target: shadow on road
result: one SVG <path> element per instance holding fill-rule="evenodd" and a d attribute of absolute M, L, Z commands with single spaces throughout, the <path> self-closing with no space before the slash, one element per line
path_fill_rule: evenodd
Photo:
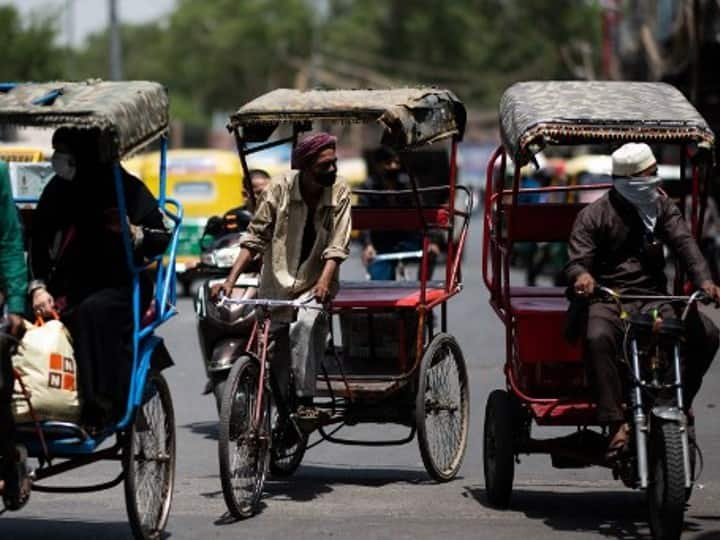
<path fill-rule="evenodd" d="M 14 518 L 5 514 L 0 519 L 0 538 L 7 539 L 13 538 L 27 540 L 45 540 L 50 537 L 56 540 L 70 539 L 77 540 L 102 538 L 104 540 L 125 540 L 132 536 L 130 526 L 126 521 L 120 522 L 84 522 L 76 520 L 55 520 L 36 518 Z M 162 538 L 169 538 L 170 534 L 166 533 Z"/>
<path fill-rule="evenodd" d="M 202 435 L 206 439 L 216 441 L 218 440 L 218 420 L 210 421 L 196 422 L 179 426 L 177 426 L 183 429 L 188 429 L 195 434 Z"/>
<path fill-rule="evenodd" d="M 650 538 L 646 515 L 646 503 L 642 493 L 629 491 L 600 491 L 596 490 L 561 492 L 541 488 L 535 489 L 514 489 L 510 506 L 506 512 L 522 512 L 527 518 L 541 521 L 547 526 L 557 531 L 600 534 L 607 537 L 622 540 L 644 540 Z M 717 533 L 703 532 L 694 537 L 691 533 L 698 533 L 702 528 L 694 516 L 688 515 L 685 522 L 685 535 L 692 540 L 708 540 L 720 538 Z M 484 487 L 466 487 L 466 496 L 473 498 L 483 506 L 490 509 L 494 508 L 487 500 Z"/>
<path fill-rule="evenodd" d="M 349 466 L 341 465 L 330 467 L 309 465 L 301 466 L 291 478 L 271 478 L 267 479 L 259 513 L 272 501 L 287 500 L 298 502 L 308 502 L 322 497 L 333 492 L 335 485 L 345 485 L 371 487 L 382 487 L 389 484 L 411 484 L 416 485 L 433 483 L 424 471 L 392 468 L 353 468 Z M 237 521 L 226 513 L 215 521 L 215 525 L 226 525 Z M 222 500 L 222 491 L 216 491 L 202 494 L 206 498 Z"/>
<path fill-rule="evenodd" d="M 431 483 L 425 472 L 421 470 L 407 470 L 391 468 L 354 468 L 343 466 L 330 467 L 311 465 L 302 466 L 293 477 L 285 479 L 270 479 L 266 484 L 266 491 L 270 499 L 283 498 L 298 501 L 308 501 L 319 497 L 332 491 L 334 485 L 345 485 L 371 487 L 380 487 L 390 484 L 418 484 Z"/>

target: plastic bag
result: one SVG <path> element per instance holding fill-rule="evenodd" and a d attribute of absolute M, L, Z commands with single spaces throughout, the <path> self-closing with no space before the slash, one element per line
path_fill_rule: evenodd
<path fill-rule="evenodd" d="M 13 366 L 22 383 L 16 379 L 13 390 L 12 409 L 17 423 L 33 421 L 27 397 L 29 397 L 35 414 L 38 420 L 54 420 L 76 422 L 80 415 L 80 405 L 77 387 L 77 372 L 73 349 L 68 331 L 60 321 L 55 320 L 35 326 L 28 324 L 25 335 L 12 359 Z M 23 386 L 28 395 L 23 392 Z"/>

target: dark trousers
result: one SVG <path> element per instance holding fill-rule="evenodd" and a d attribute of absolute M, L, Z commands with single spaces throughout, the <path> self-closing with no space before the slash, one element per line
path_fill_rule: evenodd
<path fill-rule="evenodd" d="M 0 457 L 6 458 L 6 457 L 14 454 L 14 434 L 15 426 L 11 406 L 12 393 L 14 381 L 10 350 L 10 344 L 6 339 L 0 338 Z"/>
<path fill-rule="evenodd" d="M 622 405 L 625 400 L 624 384 L 626 377 L 620 372 L 618 360 L 622 355 L 623 328 L 618 307 L 613 303 L 594 303 L 589 306 L 589 310 L 585 345 L 591 380 L 594 388 L 597 405 L 597 418 L 600 423 L 610 423 L 624 420 Z M 720 343 L 719 331 L 712 321 L 693 308 L 686 320 L 686 345 L 683 352 L 683 382 L 685 406 L 689 408 L 701 385 L 703 376 L 710 366 Z M 677 316 L 669 306 L 661 306 L 661 314 L 665 317 Z M 643 305 L 634 303 L 626 305 L 625 310 L 631 313 L 636 311 Z"/>
<path fill-rule="evenodd" d="M 132 361 L 132 309 L 131 294 L 128 289 L 109 289 L 100 290 L 90 295 L 69 310 L 62 318 L 72 335 L 74 352 L 78 370 L 78 388 L 83 404 L 83 422 L 93 424 L 119 418 L 125 410 L 130 381 Z"/>

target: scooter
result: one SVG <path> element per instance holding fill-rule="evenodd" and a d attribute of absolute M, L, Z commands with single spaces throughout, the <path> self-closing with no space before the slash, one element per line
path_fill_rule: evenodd
<path fill-rule="evenodd" d="M 219 305 L 211 300 L 211 290 L 213 286 L 224 281 L 240 251 L 240 238 L 245 226 L 228 229 L 217 222 L 223 218 L 210 218 L 203 238 L 210 236 L 215 239 L 208 243 L 201 240 L 203 251 L 200 265 L 194 270 L 204 279 L 196 294 L 194 303 L 197 320 L 197 333 L 207 378 L 204 395 L 213 394 L 219 411 L 226 379 L 234 360 L 244 352 L 255 319 L 254 312 L 250 307 L 234 304 Z M 240 275 L 231 295 L 231 299 L 251 299 L 256 296 L 259 279 L 259 264 L 255 262 L 249 272 Z"/>

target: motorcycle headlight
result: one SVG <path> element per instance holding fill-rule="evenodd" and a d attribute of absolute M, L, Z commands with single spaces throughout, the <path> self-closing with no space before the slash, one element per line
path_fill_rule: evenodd
<path fill-rule="evenodd" d="M 214 252 L 209 252 L 207 253 L 203 253 L 201 256 L 201 261 L 203 265 L 211 266 L 215 266 L 216 262 Z"/>
<path fill-rule="evenodd" d="M 230 247 L 219 249 L 214 252 L 215 265 L 220 268 L 228 268 L 232 267 L 240 251 L 240 246 L 233 246 Z"/>

